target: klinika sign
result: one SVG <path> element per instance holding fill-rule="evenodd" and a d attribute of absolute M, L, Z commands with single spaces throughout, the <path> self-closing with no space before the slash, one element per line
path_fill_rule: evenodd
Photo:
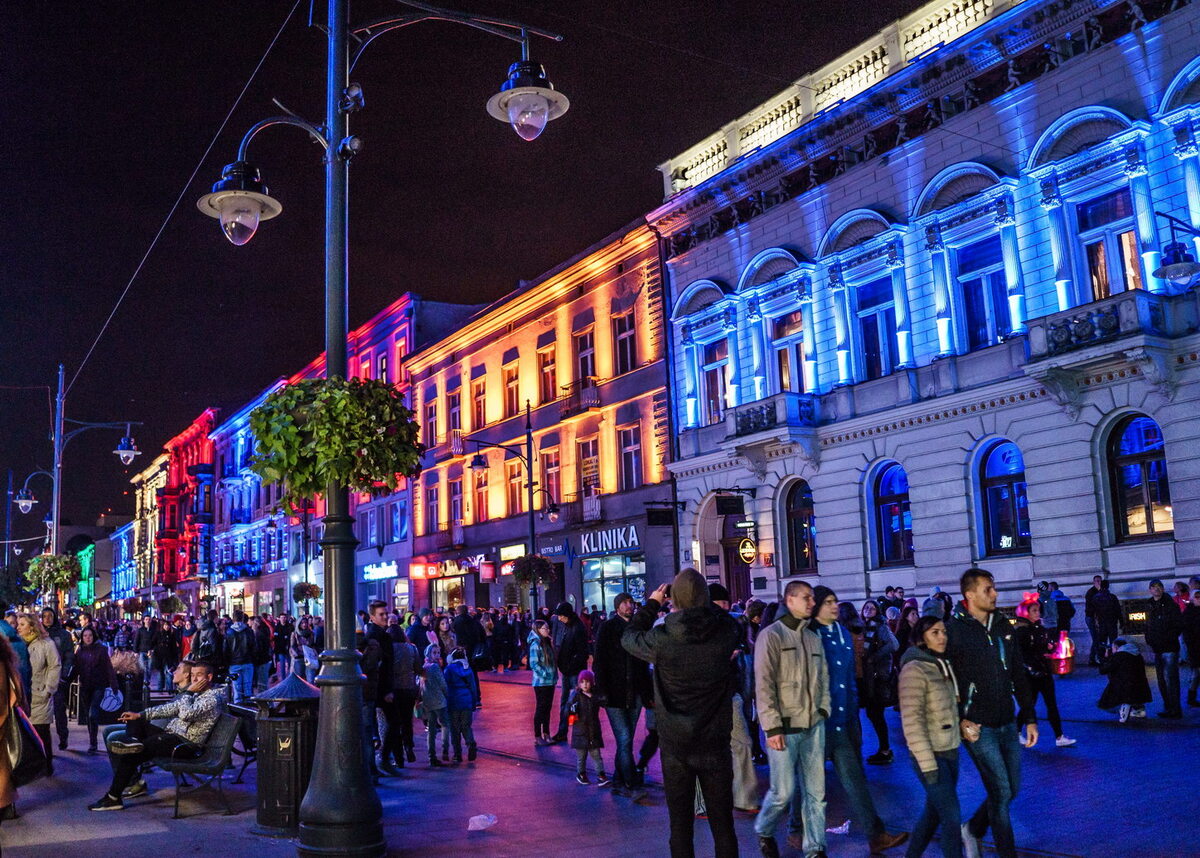
<path fill-rule="evenodd" d="M 584 533 L 580 537 L 580 556 L 629 551 L 640 547 L 640 541 L 635 525 L 630 525 L 621 527 Z"/>

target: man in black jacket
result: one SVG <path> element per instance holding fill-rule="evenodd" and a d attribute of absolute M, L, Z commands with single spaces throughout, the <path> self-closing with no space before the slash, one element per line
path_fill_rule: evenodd
<path fill-rule="evenodd" d="M 633 757 L 633 740 L 643 704 L 651 699 L 652 689 L 648 664 L 628 653 L 622 646 L 622 637 L 634 613 L 635 603 L 630 593 L 620 593 L 614 600 L 614 615 L 600 624 L 597 634 L 593 664 L 597 692 L 605 701 L 605 709 L 617 745 L 614 768 L 616 774 L 612 792 L 619 794 L 633 793 L 636 799 L 644 796 L 642 775 L 636 770 Z"/>
<path fill-rule="evenodd" d="M 134 648 L 143 672 L 143 682 L 148 687 L 150 683 L 153 660 L 153 652 L 158 643 L 159 632 L 153 618 L 147 615 L 142 617 L 142 625 L 137 630 L 134 640 Z"/>
<path fill-rule="evenodd" d="M 458 645 L 463 649 L 470 667 L 475 677 L 475 687 L 480 690 L 478 660 L 476 660 L 477 649 L 487 640 L 481 621 L 470 613 L 466 605 L 459 605 L 456 610 L 456 615 L 450 624 Z M 480 691 L 480 704 L 482 700 Z"/>
<path fill-rule="evenodd" d="M 388 605 L 379 599 L 369 603 L 365 636 L 368 641 L 376 641 L 380 648 L 380 664 L 374 698 L 376 708 L 383 712 L 387 727 L 388 743 L 381 747 L 379 769 L 385 773 L 394 776 L 400 775 L 394 766 L 403 767 L 405 763 L 404 748 L 400 740 L 400 726 L 396 711 L 393 684 L 394 654 L 392 637 L 388 633 Z"/>
<path fill-rule="evenodd" d="M 1100 665 L 1100 654 L 1102 649 L 1097 625 L 1095 617 L 1095 611 L 1094 598 L 1103 590 L 1103 577 L 1096 574 L 1093 578 L 1093 585 L 1086 592 L 1084 597 L 1085 613 L 1085 622 L 1091 638 L 1091 646 L 1089 654 L 1089 665 L 1096 666 Z"/>
<path fill-rule="evenodd" d="M 568 733 L 568 698 L 575 687 L 578 674 L 586 668 L 589 652 L 587 631 L 569 602 L 561 602 L 555 609 L 554 614 L 557 621 L 553 630 L 553 639 L 557 660 L 557 667 L 561 676 L 561 691 L 558 729 L 551 739 L 555 742 L 566 742 Z"/>
<path fill-rule="evenodd" d="M 672 858 L 694 858 L 693 809 L 697 780 L 706 805 L 717 858 L 731 858 L 739 853 L 733 819 L 731 734 L 732 726 L 732 698 L 735 682 L 733 654 L 741 639 L 736 621 L 711 603 L 705 579 L 694 569 L 684 569 L 674 579 L 670 587 L 674 610 L 659 627 L 654 625 L 669 588 L 661 585 L 638 611 L 622 635 L 622 645 L 631 655 L 654 664 L 655 714 L 661 744 L 663 779 L 670 821 L 670 849 Z"/>
<path fill-rule="evenodd" d="M 233 681 L 233 697 L 235 703 L 253 696 L 253 680 L 256 640 L 254 631 L 247 626 L 245 613 L 237 609 L 233 614 L 234 621 L 225 639 L 225 651 L 228 658 L 229 674 Z"/>
<path fill-rule="evenodd" d="M 1147 609 L 1146 642 L 1155 654 L 1155 668 L 1159 692 L 1163 699 L 1164 708 L 1158 717 L 1169 718 L 1181 718 L 1179 659 L 1180 653 L 1180 635 L 1182 631 L 1182 616 L 1179 608 L 1172 597 L 1166 595 L 1162 581 L 1156 578 L 1150 582 L 1151 598 Z"/>
<path fill-rule="evenodd" d="M 965 858 L 981 858 L 981 838 L 990 826 L 1000 858 L 1017 858 L 1009 807 L 1020 786 L 1020 740 L 1017 723 L 1025 725 L 1024 747 L 1032 747 L 1038 738 L 1033 699 L 1010 621 L 996 610 L 997 594 L 991 572 L 973 567 L 961 575 L 960 586 L 965 605 L 956 609 L 947 624 L 948 642 L 947 653 L 958 684 L 961 734 L 984 783 L 986 799 L 962 828 Z M 1013 695 L 1019 703 L 1019 711 L 1014 710 Z"/>

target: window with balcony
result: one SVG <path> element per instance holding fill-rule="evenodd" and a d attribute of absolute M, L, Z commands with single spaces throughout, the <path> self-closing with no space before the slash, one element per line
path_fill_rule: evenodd
<path fill-rule="evenodd" d="M 519 386 L 519 371 L 516 362 L 503 367 L 504 403 L 504 417 L 511 417 L 518 413 L 520 409 Z"/>
<path fill-rule="evenodd" d="M 635 315 L 632 310 L 622 315 L 614 317 L 612 321 L 614 348 L 614 375 L 622 375 L 636 369 L 638 365 L 635 319 Z"/>
<path fill-rule="evenodd" d="M 722 421 L 726 410 L 729 366 L 729 339 L 723 338 L 703 346 L 702 380 L 703 386 L 703 425 L 711 425 Z"/>
<path fill-rule="evenodd" d="M 596 376 L 595 362 L 594 331 L 590 329 L 575 334 L 573 338 L 573 344 L 575 359 L 576 381 L 580 382 Z"/>
<path fill-rule="evenodd" d="M 643 484 L 642 455 L 640 440 L 640 426 L 636 425 L 618 430 L 618 440 L 620 451 L 620 486 L 622 491 L 637 489 Z"/>
<path fill-rule="evenodd" d="M 540 456 L 541 480 L 541 488 L 545 489 L 549 499 L 543 496 L 543 505 L 551 501 L 558 502 L 562 500 L 561 489 L 560 464 L 559 450 L 555 449 L 542 452 Z"/>
<path fill-rule="evenodd" d="M 430 534 L 438 532 L 441 528 L 439 494 L 438 486 L 434 485 L 426 487 L 425 496 L 425 533 Z"/>
<path fill-rule="evenodd" d="M 408 538 L 408 520 L 407 501 L 403 500 L 393 502 L 390 506 L 390 514 L 391 520 L 390 535 L 392 542 L 398 542 Z"/>
<path fill-rule="evenodd" d="M 996 235 L 960 248 L 956 252 L 957 278 L 962 300 L 962 314 L 966 349 L 971 351 L 999 343 L 1011 329 L 1007 290 L 1000 237 Z"/>
<path fill-rule="evenodd" d="M 507 515 L 515 515 L 524 512 L 524 499 L 525 489 L 522 463 L 518 461 L 510 461 L 505 463 Z"/>
<path fill-rule="evenodd" d="M 578 484 L 580 497 L 599 496 L 600 489 L 598 441 L 595 437 L 577 442 Z"/>
<path fill-rule="evenodd" d="M 1113 502 L 1115 534 L 1118 541 L 1167 536 L 1173 534 L 1173 516 L 1163 435 L 1158 424 L 1147 416 L 1135 414 L 1124 418 L 1113 428 L 1108 445 L 1108 469 Z"/>
<path fill-rule="evenodd" d="M 463 513 L 463 488 L 461 479 L 457 479 L 449 482 L 448 487 L 449 491 L 450 513 L 450 520 L 452 524 L 461 524 L 464 518 Z"/>
<path fill-rule="evenodd" d="M 985 555 L 990 556 L 1017 553 L 1027 553 L 1031 547 L 1030 523 L 1023 458 L 1017 446 L 1009 440 L 995 443 L 981 460 L 979 479 L 983 522 Z"/>
<path fill-rule="evenodd" d="M 486 384 L 484 378 L 480 378 L 472 382 L 471 388 L 472 402 L 472 430 L 478 430 L 486 425 Z"/>
<path fill-rule="evenodd" d="M 775 319 L 772 323 L 772 338 L 780 392 L 803 392 L 804 388 L 801 359 L 803 334 L 803 314 L 798 310 Z"/>
<path fill-rule="evenodd" d="M 543 404 L 552 402 L 558 397 L 558 389 L 554 346 L 537 352 L 539 402 Z"/>
<path fill-rule="evenodd" d="M 485 469 L 474 473 L 473 500 L 474 522 L 486 522 L 489 518 L 488 491 L 488 474 Z"/>
<path fill-rule="evenodd" d="M 891 277 L 887 276 L 859 286 L 854 290 L 856 302 L 862 351 L 863 378 L 867 380 L 876 379 L 893 372 L 899 366 L 899 348 L 896 333 L 896 321 Z"/>
<path fill-rule="evenodd" d="M 423 440 L 426 446 L 432 446 L 436 444 L 438 440 L 437 431 L 437 406 L 436 401 L 427 401 L 424 407 Z"/>
<path fill-rule="evenodd" d="M 881 469 L 875 479 L 873 487 L 873 505 L 875 517 L 878 566 L 892 566 L 911 565 L 913 561 L 913 542 L 908 480 L 904 468 L 893 461 Z"/>
<path fill-rule="evenodd" d="M 815 536 L 815 518 L 812 493 L 808 483 L 802 480 L 794 484 L 788 492 L 785 509 L 789 571 L 792 575 L 816 571 L 817 563 Z"/>
<path fill-rule="evenodd" d="M 1076 205 L 1075 211 L 1083 263 L 1090 286 L 1090 300 L 1097 301 L 1126 290 L 1143 288 L 1132 199 L 1128 188 L 1122 188 Z"/>
<path fill-rule="evenodd" d="M 461 430 L 461 395 L 460 391 L 456 390 L 447 394 L 447 414 L 448 430 L 451 432 Z"/>

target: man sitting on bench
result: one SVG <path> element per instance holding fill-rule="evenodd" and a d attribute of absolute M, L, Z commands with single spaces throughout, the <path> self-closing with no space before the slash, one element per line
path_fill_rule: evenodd
<path fill-rule="evenodd" d="M 134 779 L 141 764 L 152 759 L 162 757 L 180 760 L 198 758 L 203 752 L 203 745 L 212 729 L 225 711 L 226 697 L 224 689 L 212 685 L 215 669 L 210 662 L 201 660 L 190 664 L 188 685 L 169 703 L 148 708 L 142 712 L 123 712 L 119 718 L 127 727 L 109 738 L 107 745 L 114 771 L 113 781 L 107 793 L 99 800 L 88 807 L 90 811 L 123 810 L 122 793 Z M 165 730 L 149 723 L 153 719 L 170 717 Z"/>

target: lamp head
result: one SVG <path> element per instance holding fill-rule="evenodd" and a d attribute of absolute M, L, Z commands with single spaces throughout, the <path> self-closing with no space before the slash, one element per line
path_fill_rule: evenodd
<path fill-rule="evenodd" d="M 1166 246 L 1163 253 L 1161 266 L 1153 272 L 1153 276 L 1164 279 L 1181 288 L 1187 288 L 1200 273 L 1200 265 L 1182 242 L 1172 242 Z"/>
<path fill-rule="evenodd" d="M 20 546 L 14 546 L 13 550 L 16 555 L 19 556 L 23 553 L 23 548 Z"/>
<path fill-rule="evenodd" d="M 266 525 L 266 529 L 268 533 L 273 534 L 278 530 L 278 524 L 275 518 L 270 518 Z"/>
<path fill-rule="evenodd" d="M 37 503 L 36 499 L 28 489 L 22 489 L 15 494 L 15 502 L 19 510 L 23 514 L 27 514 L 31 512 L 33 505 Z"/>
<path fill-rule="evenodd" d="M 477 452 L 471 460 L 469 467 L 472 471 L 477 472 L 485 471 L 489 468 L 486 460 L 482 454 Z"/>
<path fill-rule="evenodd" d="M 552 523 L 558 522 L 560 517 L 560 509 L 556 502 L 551 502 L 546 509 L 547 516 Z"/>
<path fill-rule="evenodd" d="M 238 161 L 224 166 L 221 179 L 212 186 L 212 191 L 201 198 L 196 205 L 206 215 L 219 219 L 223 233 L 235 245 L 244 245 L 254 236 L 260 221 L 278 216 L 282 210 L 280 203 L 270 196 L 257 167 L 245 161 Z"/>
<path fill-rule="evenodd" d="M 510 65 L 508 79 L 502 84 L 498 93 L 490 98 L 487 104 L 488 114 L 499 120 L 510 123 L 521 138 L 530 142 L 540 135 L 548 122 L 565 114 L 569 108 L 569 101 L 565 95 L 556 91 L 539 63 L 523 60 Z"/>
<path fill-rule="evenodd" d="M 123 465 L 127 466 L 131 465 L 136 457 L 142 453 L 137 449 L 136 444 L 131 436 L 125 436 L 120 441 L 115 450 L 113 451 Z"/>

